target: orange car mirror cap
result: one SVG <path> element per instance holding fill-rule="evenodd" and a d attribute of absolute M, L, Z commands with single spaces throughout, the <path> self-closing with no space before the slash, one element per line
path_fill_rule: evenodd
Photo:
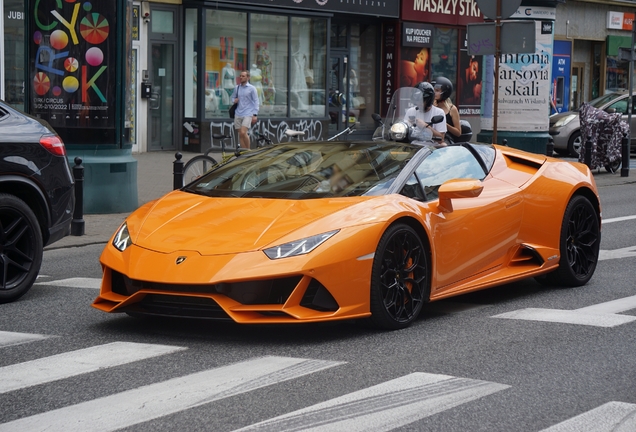
<path fill-rule="evenodd" d="M 443 212 L 452 212 L 453 208 L 451 199 L 478 197 L 483 190 L 483 185 L 481 181 L 472 179 L 454 179 L 446 182 L 441 185 L 438 191 L 439 207 Z"/>

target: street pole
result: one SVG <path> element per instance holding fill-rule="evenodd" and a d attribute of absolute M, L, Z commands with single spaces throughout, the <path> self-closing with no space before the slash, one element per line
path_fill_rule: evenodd
<path fill-rule="evenodd" d="M 629 132 L 626 145 L 623 142 L 622 149 L 622 160 L 621 177 L 628 177 L 629 175 L 630 154 L 631 146 L 631 137 L 632 133 L 631 128 L 631 124 L 633 105 L 633 91 L 634 59 L 634 49 L 636 41 L 636 23 L 632 20 L 632 25 L 629 68 L 628 81 L 628 118 Z"/>
<path fill-rule="evenodd" d="M 499 76 L 498 76 L 500 56 L 501 20 L 501 0 L 497 0 L 496 17 L 495 23 L 496 29 L 496 36 L 495 63 L 494 70 L 495 74 L 494 87 L 493 124 L 493 136 L 492 138 L 493 144 L 497 144 L 498 113 Z"/>

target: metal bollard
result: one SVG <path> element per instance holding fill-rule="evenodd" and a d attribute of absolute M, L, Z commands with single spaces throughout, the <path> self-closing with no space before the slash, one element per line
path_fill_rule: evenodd
<path fill-rule="evenodd" d="M 552 136 L 551 135 L 548 139 L 548 140 L 546 148 L 546 155 L 551 157 L 552 155 L 553 157 L 554 147 L 554 141 Z"/>
<path fill-rule="evenodd" d="M 630 144 L 630 140 L 628 136 L 624 136 L 621 143 L 622 145 L 622 158 L 621 177 L 629 177 L 630 154 L 630 150 L 629 146 Z"/>
<path fill-rule="evenodd" d="M 592 143 L 589 136 L 585 142 L 585 147 L 584 164 L 587 165 L 591 170 L 591 163 Z"/>
<path fill-rule="evenodd" d="M 75 204 L 71 226 L 71 235 L 76 236 L 81 236 L 85 234 L 85 222 L 83 219 L 83 194 L 84 172 L 84 168 L 82 165 L 82 160 L 79 156 L 74 158 L 75 165 L 72 170 L 75 184 L 74 183 Z"/>
<path fill-rule="evenodd" d="M 178 152 L 174 154 L 176 159 L 173 163 L 173 190 L 179 189 L 183 186 L 184 166 L 184 162 L 180 159 L 182 159 L 182 153 Z"/>

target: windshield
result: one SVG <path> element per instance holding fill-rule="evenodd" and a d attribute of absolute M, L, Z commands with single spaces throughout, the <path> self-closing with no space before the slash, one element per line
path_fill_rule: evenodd
<path fill-rule="evenodd" d="M 383 126 L 377 129 L 373 139 L 379 138 L 390 139 L 389 132 L 393 124 L 404 120 L 406 112 L 409 108 L 414 107 L 418 110 L 423 110 L 423 100 L 421 91 L 413 87 L 401 87 L 393 95 L 385 118 Z"/>
<path fill-rule="evenodd" d="M 613 101 L 625 95 L 625 93 L 617 93 L 613 92 L 597 98 L 589 102 L 589 105 L 593 106 L 595 108 L 601 109 L 602 107 L 608 103 Z"/>
<path fill-rule="evenodd" d="M 377 142 L 357 143 L 299 142 L 282 144 L 248 153 L 206 174 L 196 181 L 185 187 L 184 191 L 215 197 L 252 197 L 297 199 L 370 195 L 379 195 L 384 194 L 406 164 L 422 147 L 395 143 Z"/>

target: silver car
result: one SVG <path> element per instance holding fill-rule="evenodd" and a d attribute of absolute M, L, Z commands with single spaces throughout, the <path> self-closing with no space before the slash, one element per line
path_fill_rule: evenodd
<path fill-rule="evenodd" d="M 559 154 L 565 156 L 569 155 L 578 158 L 580 148 L 583 143 L 580 132 L 580 125 L 579 114 L 576 110 L 550 115 L 550 125 L 549 134 L 554 138 L 554 150 Z M 609 113 L 621 113 L 625 122 L 628 120 L 628 104 L 627 91 L 622 91 L 618 90 L 604 95 L 589 102 L 593 107 L 604 110 Z M 631 142 L 631 152 L 636 151 L 636 116 L 633 112 L 630 130 L 632 135 Z M 633 93 L 632 100 L 632 107 L 636 101 L 636 93 Z"/>

